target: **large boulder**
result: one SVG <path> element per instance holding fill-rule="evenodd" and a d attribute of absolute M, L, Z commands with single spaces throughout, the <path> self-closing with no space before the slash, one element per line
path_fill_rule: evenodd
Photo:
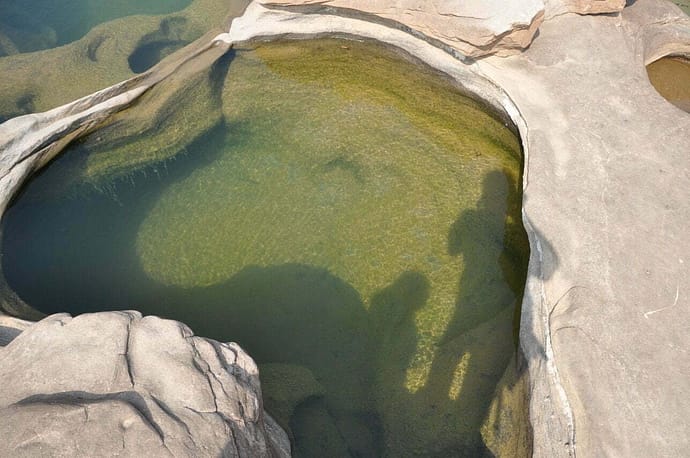
<path fill-rule="evenodd" d="M 0 456 L 227 456 L 282 457 L 291 455 L 288 437 L 263 410 L 257 365 L 236 343 L 225 344 L 195 336 L 184 324 L 155 317 L 143 317 L 137 312 L 104 312 L 71 317 L 67 313 L 50 316 L 25 330 L 4 347 L 0 347 L 0 438 Z"/>
<path fill-rule="evenodd" d="M 439 41 L 467 56 L 474 57 L 490 54 L 514 54 L 528 47 L 543 19 L 544 5 L 542 0 L 507 1 L 503 0 L 470 0 L 466 1 L 436 0 L 429 1 L 415 0 L 259 0 L 267 7 L 279 6 L 293 8 L 318 7 L 327 12 L 344 15 L 362 13 L 399 23 L 434 40 Z"/>

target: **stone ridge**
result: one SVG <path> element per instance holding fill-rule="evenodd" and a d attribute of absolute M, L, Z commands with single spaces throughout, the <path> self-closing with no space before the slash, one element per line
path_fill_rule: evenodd
<path fill-rule="evenodd" d="M 225 344 L 194 336 L 188 327 L 180 323 L 155 317 L 143 317 L 137 312 L 104 312 L 71 317 L 65 314 L 53 315 L 29 327 L 5 347 L 0 347 L 0 414 L 4 420 L 0 424 L 0 456 L 44 455 L 57 456 L 238 456 L 287 457 L 290 453 L 289 439 L 263 410 L 257 365 L 236 343 Z"/>
<path fill-rule="evenodd" d="M 545 14 L 542 0 L 507 1 L 503 0 L 465 1 L 435 0 L 430 1 L 412 0 L 393 1 L 387 0 L 260 0 L 265 6 L 299 7 L 313 5 L 332 8 L 327 12 L 338 14 L 338 9 L 353 10 L 370 14 L 396 22 L 448 45 L 468 57 L 477 57 L 490 54 L 504 55 L 517 53 L 530 45 Z"/>
<path fill-rule="evenodd" d="M 355 16 L 362 13 L 398 23 L 430 38 L 439 41 L 465 56 L 474 58 L 494 54 L 502 56 L 518 53 L 529 47 L 545 17 L 550 17 L 567 13 L 576 13 L 582 15 L 620 12 L 627 5 L 625 0 L 484 0 L 457 1 L 445 0 L 435 0 L 429 1 L 413 0 L 257 0 L 266 7 L 285 7 L 297 11 L 305 7 L 315 7 L 310 11 L 328 14 Z"/>
<path fill-rule="evenodd" d="M 546 14 L 548 18 L 565 13 L 574 13 L 582 15 L 614 13 L 622 10 L 626 5 L 626 0 L 545 0 L 546 4 Z"/>

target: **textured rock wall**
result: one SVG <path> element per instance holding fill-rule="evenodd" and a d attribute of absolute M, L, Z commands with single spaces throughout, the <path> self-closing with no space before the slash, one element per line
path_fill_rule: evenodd
<path fill-rule="evenodd" d="M 517 53 L 529 47 L 546 15 L 548 17 L 567 13 L 588 14 L 614 13 L 622 10 L 626 4 L 626 0 L 526 0 L 522 1 L 508 0 L 465 1 L 435 0 L 429 1 L 413 0 L 257 0 L 266 7 L 281 7 L 296 11 L 321 13 L 355 17 L 367 14 L 371 16 L 368 20 L 384 19 L 404 26 L 426 37 L 440 42 L 468 57 L 478 57 L 494 54 L 503 56 Z"/>
<path fill-rule="evenodd" d="M 236 344 L 224 344 L 194 336 L 189 328 L 180 323 L 153 317 L 142 318 L 138 312 L 105 312 L 74 317 L 64 314 L 53 315 L 31 326 L 0 351 L 0 417 L 1 456 L 220 456 L 289 457 L 290 445 L 286 435 L 263 410 L 257 367 L 250 357 Z"/>
<path fill-rule="evenodd" d="M 626 5 L 626 0 L 545 0 L 546 6 L 546 12 L 547 18 L 566 13 L 576 13 L 581 15 L 613 13 L 621 11 Z"/>
<path fill-rule="evenodd" d="M 429 37 L 448 45 L 466 56 L 476 57 L 489 54 L 508 54 L 515 53 L 529 46 L 543 18 L 544 6 L 542 0 L 507 1 L 503 0 L 465 1 L 434 0 L 430 1 L 414 0 L 393 1 L 389 0 L 262 0 L 258 2 L 267 6 L 302 7 L 309 4 L 332 8 L 331 13 L 346 14 L 356 11 L 365 13 L 402 24 Z"/>

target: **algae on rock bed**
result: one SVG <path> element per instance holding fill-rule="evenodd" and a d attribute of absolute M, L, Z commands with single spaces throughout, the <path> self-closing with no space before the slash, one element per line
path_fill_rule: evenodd
<path fill-rule="evenodd" d="M 317 40 L 266 44 L 238 50 L 195 83 L 185 87 L 185 94 L 215 108 L 197 126 L 214 126 L 167 163 L 169 174 L 149 181 L 133 176 L 134 189 L 124 180 L 113 185 L 120 202 L 108 204 L 94 196 L 93 209 L 69 211 L 69 220 L 58 215 L 58 202 L 42 203 L 42 230 L 26 234 L 32 209 L 13 208 L 8 214 L 3 259 L 12 286 L 31 304 L 60 307 L 51 298 L 66 297 L 64 307 L 82 304 L 86 312 L 104 288 L 117 290 L 103 299 L 113 308 L 131 307 L 185 321 L 199 334 L 238 341 L 270 374 L 295 373 L 310 381 L 310 388 L 283 386 L 265 395 L 293 435 L 296 456 L 357 453 L 362 456 L 477 455 L 508 450 L 529 453 L 524 434 L 527 423 L 519 375 L 509 367 L 516 362 L 512 319 L 522 294 L 528 250 L 520 219 L 520 143 L 513 133 L 475 102 L 461 95 L 446 79 L 382 46 L 352 41 Z M 55 164 L 86 150 L 118 173 L 139 166 L 139 151 L 153 151 L 163 136 L 154 133 L 110 146 L 96 132 Z M 96 285 L 65 293 L 68 280 L 46 266 L 82 266 Z M 41 260 L 40 235 L 53 218 L 64 224 L 45 245 L 56 251 Z M 118 242 L 112 253 L 85 263 L 83 253 L 97 252 L 104 238 Z M 33 257 L 40 266 L 25 283 L 7 269 L 19 269 Z M 144 103 L 122 113 L 123 122 L 148 112 Z M 124 250 L 131 265 L 112 274 L 113 265 Z M 81 221 L 96 233 L 93 240 L 75 233 Z M 55 282 L 60 293 L 41 292 L 35 284 Z M 168 133 L 177 128 L 159 112 Z M 50 180 L 50 170 L 34 183 Z M 116 123 L 106 136 L 117 137 Z M 190 116 L 206 116 L 201 109 Z"/>
<path fill-rule="evenodd" d="M 29 53 L 0 56 L 0 73 L 3 77 L 0 81 L 0 122 L 8 118 L 28 113 L 47 110 L 72 101 L 134 76 L 131 59 L 136 56 L 138 64 L 150 66 L 169 53 L 195 40 L 214 28 L 222 29 L 225 18 L 235 17 L 241 13 L 249 2 L 245 0 L 193 0 L 185 9 L 170 14 L 154 16 L 137 15 L 119 18 L 96 26 L 80 39 L 61 47 Z M 0 49 L 16 48 L 7 35 L 0 30 Z"/>

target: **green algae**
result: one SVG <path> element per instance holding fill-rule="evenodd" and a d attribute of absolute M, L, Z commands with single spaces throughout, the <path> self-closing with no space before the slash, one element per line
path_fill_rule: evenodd
<path fill-rule="evenodd" d="M 690 0 L 673 0 L 674 5 L 675 4 L 683 10 L 686 14 L 690 15 Z"/>
<path fill-rule="evenodd" d="M 27 53 L 8 55 L 0 59 L 0 122 L 12 117 L 33 112 L 44 111 L 69 102 L 134 76 L 130 60 L 141 49 L 154 44 L 160 45 L 159 53 L 145 54 L 143 61 L 148 66 L 183 45 L 192 42 L 211 30 L 221 31 L 227 18 L 239 15 L 248 4 L 248 0 L 235 0 L 228 2 L 221 0 L 194 0 L 185 9 L 165 15 L 137 15 L 124 17 L 97 25 L 81 38 L 64 46 Z M 10 39 L 0 29 L 0 48 L 4 42 L 9 47 Z"/>
<path fill-rule="evenodd" d="M 524 378 L 515 370 L 514 315 L 522 294 L 528 255 L 527 241 L 520 222 L 520 144 L 514 133 L 480 104 L 462 95 L 447 79 L 385 47 L 352 41 L 319 40 L 265 44 L 238 50 L 214 66 L 162 91 L 180 95 L 181 119 L 171 103 L 152 110 L 146 100 L 124 113 L 119 121 L 74 146 L 30 186 L 6 216 L 2 260 L 10 285 L 29 303 L 46 312 L 132 308 L 185 321 L 199 334 L 240 343 L 258 362 L 267 377 L 264 393 L 281 424 L 290 430 L 296 456 L 436 456 L 528 455 Z M 105 194 L 84 191 L 95 175 L 112 190 Z M 139 137 L 134 127 L 151 113 L 155 122 Z M 79 191 L 51 193 L 62 180 Z M 194 124 L 192 138 L 174 131 Z M 122 178 L 127 171 L 143 170 L 148 174 Z M 290 374 L 301 381 L 279 382 Z"/>

